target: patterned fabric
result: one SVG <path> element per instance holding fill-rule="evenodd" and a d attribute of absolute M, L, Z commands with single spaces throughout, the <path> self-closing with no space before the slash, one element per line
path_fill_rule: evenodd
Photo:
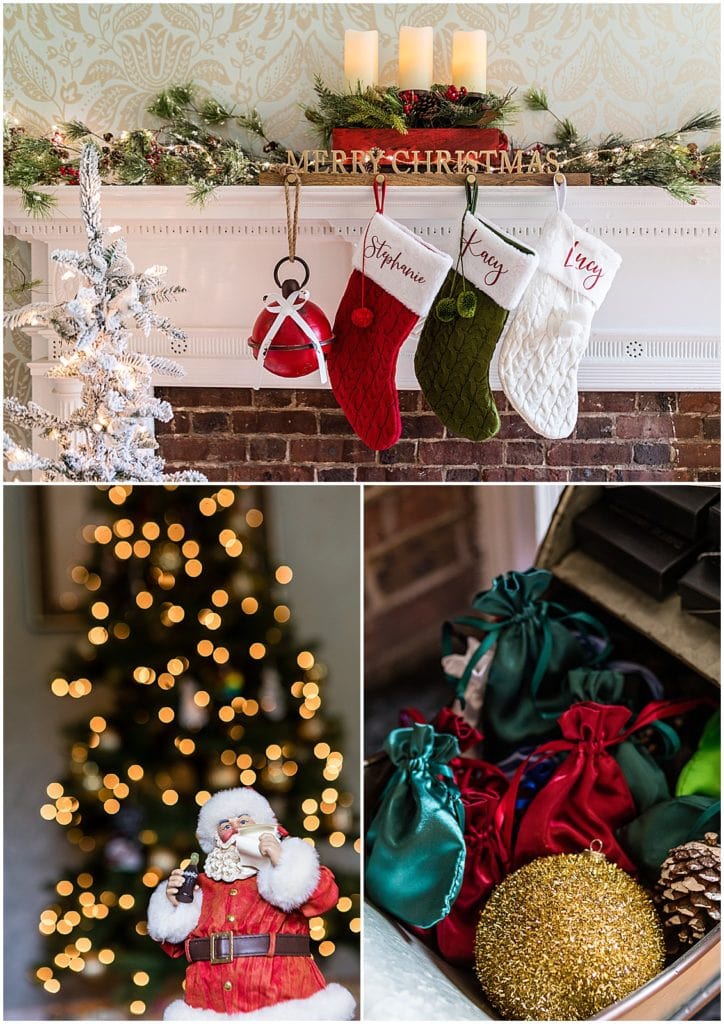
<path fill-rule="evenodd" d="M 286 1000 L 306 998 L 325 988 L 325 981 L 311 956 L 281 956 L 277 957 L 244 957 L 233 960 L 230 964 L 189 963 L 186 973 L 185 1001 L 189 1006 L 229 1014 L 253 1011 Z M 273 934 L 308 935 L 308 918 L 323 914 L 336 904 L 339 890 L 328 868 L 322 867 L 318 886 L 308 901 L 297 910 L 287 913 L 275 907 L 259 896 L 256 877 L 229 883 L 212 881 L 204 873 L 199 876 L 203 898 L 200 920 L 188 938 L 208 938 L 212 933 L 231 930 L 239 934 Z M 184 944 L 162 943 L 162 948 L 173 957 L 184 957 Z"/>

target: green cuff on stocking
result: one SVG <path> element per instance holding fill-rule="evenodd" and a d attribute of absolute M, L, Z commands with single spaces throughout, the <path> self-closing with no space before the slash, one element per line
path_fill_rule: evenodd
<path fill-rule="evenodd" d="M 451 431 L 475 441 L 480 441 L 494 436 L 500 428 L 500 420 L 489 382 L 489 373 L 492 357 L 510 311 L 518 305 L 538 264 L 537 254 L 500 230 L 466 212 L 461 227 L 460 258 L 456 269 L 450 271 L 424 326 L 416 353 L 415 366 L 418 382 L 431 408 Z"/>

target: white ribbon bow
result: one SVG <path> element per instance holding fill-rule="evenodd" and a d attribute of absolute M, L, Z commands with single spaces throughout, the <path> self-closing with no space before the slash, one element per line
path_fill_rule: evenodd
<path fill-rule="evenodd" d="M 287 318 L 291 318 L 302 331 L 311 343 L 316 356 L 320 374 L 321 383 L 326 384 L 328 380 L 324 353 L 320 342 L 310 325 L 300 316 L 299 311 L 310 298 L 309 292 L 305 289 L 301 289 L 292 293 L 288 296 L 270 294 L 263 297 L 264 306 L 270 312 L 276 314 L 276 318 L 270 327 L 260 346 L 258 358 L 259 367 L 257 381 L 254 389 L 259 389 L 265 360 L 269 349 L 280 328 Z"/>

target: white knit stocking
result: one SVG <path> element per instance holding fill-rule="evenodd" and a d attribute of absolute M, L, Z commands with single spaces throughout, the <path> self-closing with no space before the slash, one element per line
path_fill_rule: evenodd
<path fill-rule="evenodd" d="M 575 428 L 578 412 L 577 376 L 579 364 L 588 344 L 592 318 L 607 294 L 622 258 L 600 239 L 577 227 L 564 210 L 560 209 L 545 223 L 538 251 L 540 256 L 539 267 L 504 335 L 500 350 L 499 373 L 502 387 L 513 407 L 538 434 L 551 439 L 568 437 Z"/>

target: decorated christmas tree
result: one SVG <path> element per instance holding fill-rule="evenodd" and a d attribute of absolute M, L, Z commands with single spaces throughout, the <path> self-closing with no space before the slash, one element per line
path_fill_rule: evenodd
<path fill-rule="evenodd" d="M 26 406 L 11 396 L 5 400 L 5 418 L 58 444 L 58 456 L 47 458 L 17 444 L 8 434 L 4 435 L 4 452 L 10 471 L 37 470 L 48 480 L 118 481 L 205 480 L 202 474 L 190 472 L 167 475 L 148 423 L 154 419 L 168 421 L 174 416 L 170 404 L 153 397 L 152 372 L 173 376 L 184 376 L 183 368 L 173 360 L 131 351 L 128 346 L 133 328 L 148 337 L 153 329 L 165 333 L 182 352 L 187 336 L 153 308 L 184 289 L 164 284 L 165 267 L 153 266 L 136 274 L 123 239 L 106 240 L 101 218 L 101 184 L 98 149 L 89 142 L 82 149 L 79 177 L 81 213 L 89 243 L 85 253 L 62 250 L 52 253 L 52 258 L 66 269 L 63 279 L 81 278 L 83 282 L 72 299 L 61 303 L 32 302 L 5 315 L 5 326 L 12 329 L 29 325 L 44 325 L 56 330 L 62 350 L 60 362 L 49 371 L 49 377 L 77 380 L 81 405 L 67 416 L 59 416 L 30 401 Z"/>
<path fill-rule="evenodd" d="M 296 638 L 282 588 L 293 578 L 290 567 L 271 563 L 264 538 L 264 510 L 253 489 L 115 486 L 98 492 L 98 514 L 81 530 L 88 554 L 70 573 L 79 590 L 86 631 L 49 684 L 59 699 L 83 700 L 94 693 L 94 712 L 84 714 L 68 732 L 68 767 L 64 778 L 49 783 L 41 817 L 63 828 L 72 850 L 68 866 L 52 881 L 50 902 L 40 915 L 39 929 L 47 938 L 47 955 L 34 973 L 47 992 L 64 996 L 97 991 L 133 1016 L 146 1014 L 155 996 L 178 990 L 184 971 L 147 936 L 146 909 L 153 888 L 199 847 L 194 835 L 199 808 L 219 789 L 248 784 L 266 796 L 284 828 L 316 845 L 323 862 L 335 861 L 354 840 L 353 796 L 341 786 L 343 757 L 337 724 L 326 715 L 323 700 L 326 670 Z M 335 911 L 310 921 L 314 951 L 323 958 L 332 955 L 340 943 L 357 942 L 359 877 L 333 864 L 341 892 Z"/>

